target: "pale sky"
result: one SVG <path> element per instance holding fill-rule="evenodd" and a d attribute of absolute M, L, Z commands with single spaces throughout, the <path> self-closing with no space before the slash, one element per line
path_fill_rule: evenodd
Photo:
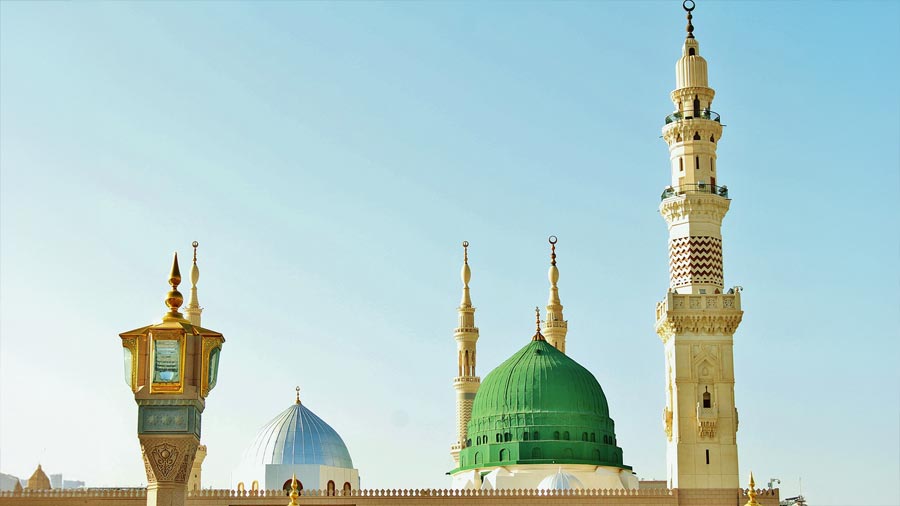
<path fill-rule="evenodd" d="M 343 435 L 365 488 L 448 487 L 454 431 L 455 311 L 460 295 L 461 240 L 469 240 L 481 377 L 526 343 L 533 331 L 532 307 L 547 303 L 548 234 L 559 236 L 560 294 L 569 324 L 567 352 L 594 373 L 606 392 L 624 459 L 642 479 L 665 479 L 663 346 L 654 332 L 655 305 L 668 288 L 666 227 L 656 208 L 670 176 L 667 148 L 660 136 L 686 25 L 679 1 L 665 2 L 335 2 L 0 3 L 0 471 L 27 478 L 37 465 L 92 486 L 136 486 L 146 482 L 136 435 L 137 408 L 123 378 L 119 333 L 160 320 L 172 251 L 189 258 L 191 240 L 200 241 L 202 324 L 226 335 L 219 377 L 203 415 L 204 487 L 224 488 L 257 430 L 291 403 L 298 383 L 306 405 Z M 900 503 L 900 408 L 898 383 L 900 136 L 900 2 L 716 2 L 700 0 L 693 20 L 726 131 L 718 148 L 718 173 L 734 200 L 723 227 L 726 286 L 743 285 L 744 320 L 734 340 L 741 477 L 753 470 L 759 484 L 780 477 L 783 498 L 802 490 L 814 505 L 895 505 Z"/>

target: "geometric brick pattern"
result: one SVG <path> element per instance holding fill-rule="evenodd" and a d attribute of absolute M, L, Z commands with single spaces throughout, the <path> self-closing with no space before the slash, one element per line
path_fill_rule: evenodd
<path fill-rule="evenodd" d="M 693 284 L 713 284 L 721 287 L 724 283 L 722 257 L 722 246 L 721 239 L 705 236 L 693 236 L 673 239 L 669 241 L 669 254 L 670 282 L 672 289 Z"/>

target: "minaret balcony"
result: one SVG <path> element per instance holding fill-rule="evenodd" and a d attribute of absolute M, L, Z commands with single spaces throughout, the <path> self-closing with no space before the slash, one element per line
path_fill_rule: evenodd
<path fill-rule="evenodd" d="M 665 200 L 669 198 L 687 194 L 707 194 L 716 195 L 728 199 L 729 197 L 727 186 L 720 186 L 704 183 L 696 183 L 677 186 L 669 186 L 665 188 L 661 195 L 661 200 Z"/>
<path fill-rule="evenodd" d="M 676 112 L 665 117 L 665 125 L 679 121 L 697 119 L 701 119 L 713 121 L 721 123 L 720 116 L 719 114 L 713 111 L 707 109 L 705 110 L 695 112 L 692 111 Z"/>

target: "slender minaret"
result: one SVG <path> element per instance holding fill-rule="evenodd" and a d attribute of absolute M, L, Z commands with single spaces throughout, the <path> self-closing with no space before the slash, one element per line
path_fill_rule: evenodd
<path fill-rule="evenodd" d="M 195 326 L 201 326 L 201 317 L 202 309 L 199 305 L 197 294 L 197 283 L 199 279 L 199 270 L 197 264 L 197 249 L 200 244 L 196 241 L 192 243 L 193 251 L 193 263 L 191 271 L 191 280 L 192 284 L 189 301 L 185 311 L 188 320 Z"/>
<path fill-rule="evenodd" d="M 468 242 L 464 241 L 462 245 L 464 249 L 464 263 L 461 274 L 463 285 L 463 291 L 461 303 L 458 309 L 458 326 L 454 332 L 454 337 L 457 344 L 458 354 L 458 375 L 452 380 L 456 394 L 457 436 L 456 443 L 451 446 L 451 455 L 458 467 L 460 450 L 470 444 L 467 440 L 467 426 L 471 417 L 472 405 L 480 384 L 480 378 L 475 374 L 476 358 L 476 344 L 479 337 L 479 331 L 475 324 L 475 309 L 472 305 L 469 288 L 469 283 L 471 276 L 467 253 Z"/>
<path fill-rule="evenodd" d="M 546 317 L 543 329 L 543 334 L 547 342 L 565 354 L 566 347 L 567 323 L 563 316 L 563 307 L 561 303 L 557 284 L 559 279 L 559 271 L 556 265 L 556 259 L 555 246 L 557 242 L 557 236 L 550 236 L 548 240 L 551 246 L 551 265 L 548 274 L 550 285 L 549 299 L 546 308 Z"/>
<path fill-rule="evenodd" d="M 685 0 L 688 23 L 682 56 L 676 64 L 676 89 L 670 94 L 677 111 L 667 117 L 662 132 L 670 152 L 672 182 L 663 192 L 659 210 L 668 224 L 670 285 L 666 298 L 657 305 L 656 330 L 664 344 L 666 368 L 666 403 L 663 418 L 667 441 L 667 465 L 668 485 L 672 488 L 740 488 L 736 439 L 738 421 L 734 398 L 733 335 L 742 319 L 740 287 L 724 290 L 721 224 L 730 204 L 727 189 L 716 185 L 716 147 L 722 133 L 719 115 L 710 110 L 714 94 L 707 81 L 707 63 L 700 55 L 699 45 L 693 34 L 692 15 L 693 1 Z"/>

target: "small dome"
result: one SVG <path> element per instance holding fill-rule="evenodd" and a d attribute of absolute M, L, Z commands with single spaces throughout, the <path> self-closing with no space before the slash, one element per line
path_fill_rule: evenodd
<path fill-rule="evenodd" d="M 46 474 L 42 469 L 40 463 L 37 468 L 29 479 L 28 478 L 26 488 L 30 490 L 50 490 L 52 487 L 49 479 Z"/>
<path fill-rule="evenodd" d="M 583 489 L 583 486 L 579 479 L 573 475 L 564 471 L 560 468 L 557 473 L 549 475 L 540 482 L 537 488 L 539 490 L 562 490 Z"/>
<path fill-rule="evenodd" d="M 348 449 L 336 431 L 300 402 L 296 402 L 277 416 L 260 430 L 253 443 L 244 454 L 244 465 L 279 464 L 313 464 L 352 469 L 353 465 Z"/>

